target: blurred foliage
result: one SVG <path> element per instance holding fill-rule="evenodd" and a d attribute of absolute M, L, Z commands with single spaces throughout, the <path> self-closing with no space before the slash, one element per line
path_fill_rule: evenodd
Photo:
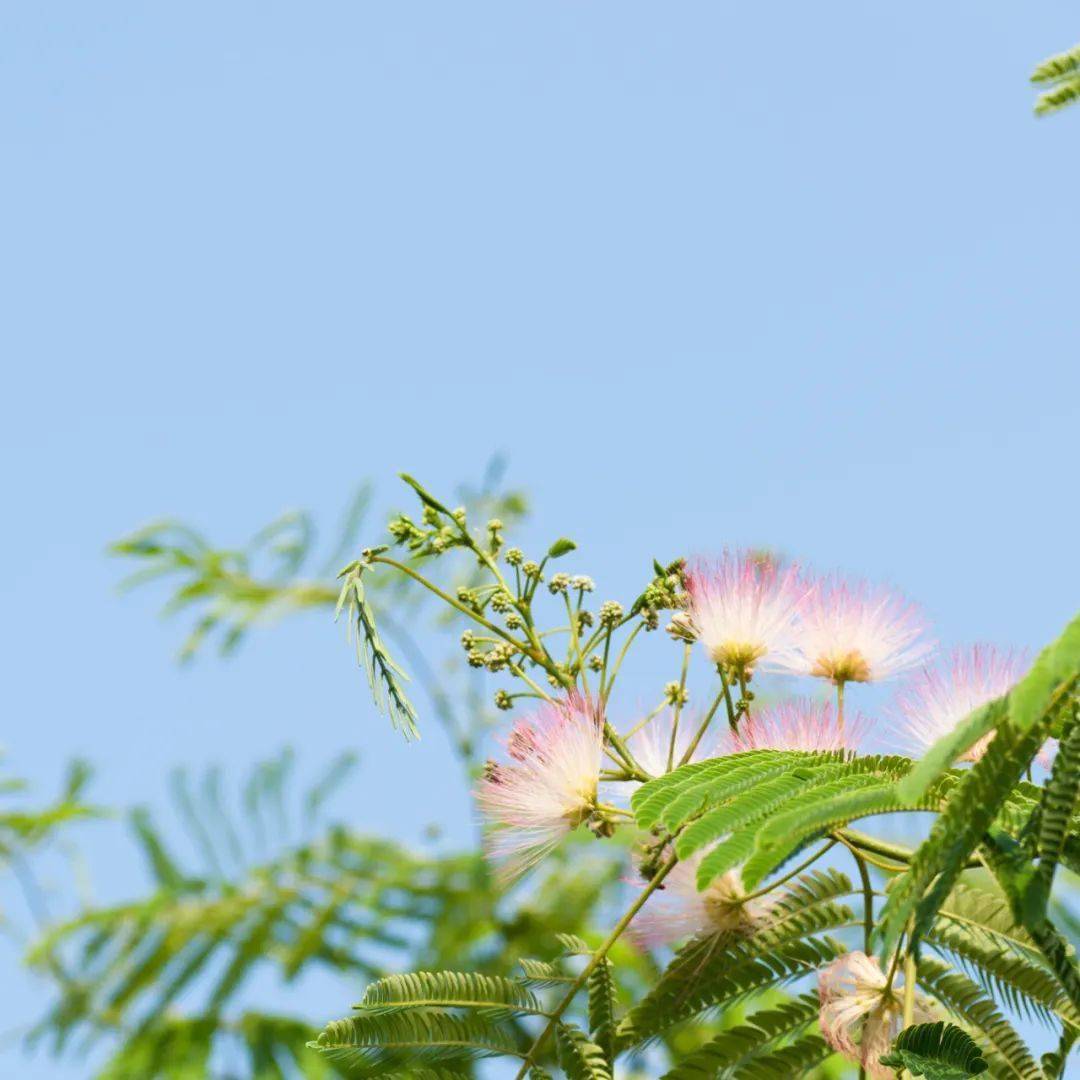
<path fill-rule="evenodd" d="M 141 809 L 130 816 L 131 831 L 153 880 L 146 896 L 86 911 L 44 932 L 28 956 L 29 965 L 45 974 L 64 970 L 55 1005 L 34 1031 L 32 1039 L 54 1053 L 88 1054 L 103 1037 L 116 1048 L 100 1077 L 320 1077 L 329 1066 L 302 1047 L 312 1036 L 312 1020 L 302 1008 L 287 1016 L 251 1008 L 253 988 L 297 986 L 302 1001 L 303 978 L 310 974 L 335 977 L 353 994 L 361 982 L 404 967 L 436 968 L 464 962 L 476 971 L 499 972 L 507 956 L 544 951 L 567 925 L 583 930 L 620 873 L 621 859 L 591 860 L 566 876 L 570 856 L 546 875 L 519 905 L 506 910 L 478 853 L 429 854 L 325 820 L 325 803 L 353 770 L 353 759 L 341 757 L 299 799 L 289 799 L 291 754 L 256 767 L 233 806 L 227 806 L 218 772 L 210 770 L 196 785 L 182 772 L 173 778 L 173 801 L 199 859 L 193 866 L 177 857 L 151 813 Z"/>
<path fill-rule="evenodd" d="M 26 804 L 23 796 L 27 795 L 27 784 L 18 777 L 0 774 L 0 865 L 23 856 L 51 840 L 63 826 L 72 821 L 96 815 L 100 812 L 86 803 L 83 796 L 91 774 L 89 766 L 84 761 L 75 761 L 68 768 L 58 796 L 51 802 L 38 809 Z"/>
<path fill-rule="evenodd" d="M 602 858 L 582 861 L 571 844 L 524 891 L 508 897 L 495 885 L 479 852 L 419 851 L 384 837 L 365 835 L 327 817 L 329 804 L 353 778 L 357 761 L 346 753 L 332 761 L 322 779 L 297 794 L 293 756 L 287 753 L 258 765 L 230 800 L 221 771 L 213 768 L 197 778 L 178 770 L 171 780 L 171 798 L 195 861 L 177 856 L 169 831 L 144 807 L 128 815 L 128 832 L 148 871 L 148 891 L 118 904 L 89 904 L 69 918 L 49 922 L 26 956 L 31 969 L 55 985 L 55 1002 L 29 1036 L 35 1051 L 105 1062 L 94 1074 L 104 1080 L 176 1080 L 328 1076 L 331 1066 L 305 1046 L 319 1026 L 303 1005 L 305 978 L 339 980 L 344 995 L 356 995 L 364 982 L 395 970 L 464 964 L 479 972 L 500 973 L 510 957 L 549 954 L 557 931 L 584 933 L 596 926 L 625 869 L 624 853 L 608 845 Z M 113 544 L 111 553 L 137 563 L 122 588 L 168 583 L 172 591 L 162 613 L 193 618 L 179 658 L 188 662 L 212 642 L 227 657 L 257 628 L 310 609 L 331 612 L 339 594 L 333 575 L 372 511 L 372 491 L 366 484 L 348 506 L 326 554 L 316 556 L 316 528 L 309 513 L 290 511 L 260 530 L 242 547 L 222 548 L 183 522 L 161 519 Z M 444 633 L 448 622 L 416 585 L 386 577 L 368 591 L 382 631 L 408 660 L 429 712 L 441 721 L 456 751 L 464 783 L 474 774 L 480 740 L 496 716 L 452 643 L 437 660 L 418 633 Z M 513 524 L 527 513 L 524 495 L 504 488 L 502 462 L 493 461 L 478 485 L 459 488 L 458 497 L 471 513 Z M 74 799 L 86 775 L 79 769 L 67 797 L 40 815 L 11 816 L 10 828 L 21 832 L 20 849 L 78 812 Z M 651 969 L 651 959 L 628 948 L 622 957 L 627 991 L 640 988 Z M 468 587 L 478 572 L 467 555 L 454 567 L 451 587 Z M 282 990 L 290 987 L 298 1006 L 282 1013 Z M 5 843 L 7 819 L 0 817 L 0 844 Z"/>
<path fill-rule="evenodd" d="M 1036 115 L 1046 115 L 1060 110 L 1080 100 L 1080 44 L 1062 53 L 1049 57 L 1037 66 L 1030 79 L 1041 91 L 1035 103 Z"/>
<path fill-rule="evenodd" d="M 191 616 L 191 627 L 179 650 L 180 661 L 189 662 L 212 641 L 222 656 L 232 655 L 256 628 L 267 627 L 287 616 L 312 610 L 333 611 L 341 591 L 336 577 L 346 553 L 353 550 L 372 513 L 373 488 L 364 483 L 348 504 L 323 556 L 318 555 L 318 530 L 310 513 L 291 509 L 260 529 L 241 547 L 219 547 L 187 523 L 167 518 L 149 523 L 111 545 L 110 553 L 136 564 L 120 585 L 122 592 L 155 584 L 168 584 L 171 592 L 161 612 L 165 617 Z M 434 608 L 430 594 L 410 581 L 386 575 L 367 585 L 368 601 L 378 616 L 381 631 L 404 658 L 424 694 L 429 712 L 441 723 L 462 758 L 472 763 L 479 738 L 493 719 L 491 710 L 477 697 L 478 683 L 448 651 L 441 662 L 431 662 L 430 651 L 418 636 L 426 630 L 446 630 L 450 621 L 443 608 Z M 509 526 L 524 519 L 529 508 L 523 492 L 505 486 L 505 461 L 494 457 L 477 484 L 461 484 L 455 494 L 469 514 L 502 520 Z M 452 566 L 449 588 L 469 588 L 481 575 L 475 561 L 465 556 Z"/>

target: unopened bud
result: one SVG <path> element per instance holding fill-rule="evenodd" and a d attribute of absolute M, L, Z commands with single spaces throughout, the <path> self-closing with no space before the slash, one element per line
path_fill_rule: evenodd
<path fill-rule="evenodd" d="M 567 592 L 570 584 L 570 575 L 560 572 L 553 575 L 549 583 L 548 588 L 552 594 L 563 593 Z"/>
<path fill-rule="evenodd" d="M 671 681 L 667 683 L 664 688 L 665 699 L 669 705 L 685 705 L 689 698 L 689 693 L 687 689 L 678 682 Z"/>
<path fill-rule="evenodd" d="M 689 615 L 685 612 L 678 612 L 671 619 L 665 628 L 667 633 L 675 640 L 691 643 L 696 640 L 696 633 Z"/>
<path fill-rule="evenodd" d="M 623 606 L 617 601 L 605 601 L 601 606 L 599 610 L 599 617 L 600 625 L 604 627 L 615 627 L 622 619 L 624 611 Z"/>

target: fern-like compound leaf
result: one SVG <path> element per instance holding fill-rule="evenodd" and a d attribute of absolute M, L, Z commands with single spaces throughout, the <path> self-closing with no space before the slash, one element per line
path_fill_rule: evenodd
<path fill-rule="evenodd" d="M 514 1035 L 493 1020 L 481 1015 L 462 1015 L 433 1010 L 411 1010 L 391 1013 L 363 1013 L 329 1024 L 309 1046 L 339 1067 L 359 1076 L 384 1076 L 413 1063 L 446 1064 L 463 1063 L 480 1058 L 499 1056 L 524 1056 Z"/>
<path fill-rule="evenodd" d="M 401 682 L 407 676 L 387 652 L 376 627 L 374 611 L 366 598 L 362 577 L 368 561 L 364 558 L 350 565 L 342 572 L 343 582 L 336 610 L 338 615 L 347 607 L 351 637 L 356 649 L 358 661 L 365 671 L 376 705 L 389 716 L 394 727 L 410 739 L 419 738 L 415 709 L 404 692 Z"/>
<path fill-rule="evenodd" d="M 561 1023 L 556 1028 L 556 1038 L 560 1064 L 569 1080 L 612 1080 L 612 1074 L 603 1050 L 578 1028 L 571 1024 Z"/>
<path fill-rule="evenodd" d="M 407 973 L 388 976 L 369 985 L 357 1009 L 369 1014 L 420 1008 L 465 1009 L 482 1009 L 490 1015 L 501 1010 L 507 1013 L 544 1014 L 535 995 L 518 981 L 484 974 L 441 971 Z"/>
<path fill-rule="evenodd" d="M 791 1002 L 767 1009 L 760 1009 L 750 1014 L 746 1021 L 722 1032 L 703 1046 L 689 1054 L 664 1076 L 663 1080 L 713 1080 L 741 1075 L 744 1070 L 781 1047 L 784 1043 L 801 1034 L 818 1021 L 820 1006 L 816 995 L 805 994 Z"/>
<path fill-rule="evenodd" d="M 899 1033 L 889 1054 L 881 1056 L 880 1063 L 898 1069 L 906 1069 L 913 1077 L 924 1077 L 928 1080 L 960 1080 L 986 1072 L 988 1066 L 978 1046 L 968 1034 L 956 1026 L 939 1022 L 910 1026 Z"/>
<path fill-rule="evenodd" d="M 994 1073 L 1020 1080 L 1044 1080 L 1041 1070 L 1021 1037 L 982 988 L 961 972 L 953 970 L 927 955 L 919 961 L 919 984 L 936 998 L 979 1043 L 993 1069 L 995 1060 L 1000 1061 L 1000 1068 L 995 1068 Z"/>
<path fill-rule="evenodd" d="M 604 956 L 589 975 L 586 985 L 588 994 L 588 1024 L 591 1037 L 600 1048 L 609 1067 L 613 1069 L 615 1056 L 616 1002 L 616 995 L 612 963 Z"/>

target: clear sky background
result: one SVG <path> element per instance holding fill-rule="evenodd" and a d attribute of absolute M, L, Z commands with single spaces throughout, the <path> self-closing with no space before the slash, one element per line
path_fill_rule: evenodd
<path fill-rule="evenodd" d="M 1073 3 L 782 4 L 565 2 L 123 4 L 104 1 L 0 6 L 2 401 L 5 500 L 1 736 L 10 766 L 47 794 L 75 753 L 97 764 L 96 797 L 109 804 L 161 803 L 170 766 L 223 762 L 232 776 L 291 742 L 312 771 L 340 748 L 359 748 L 366 768 L 340 811 L 360 826 L 413 838 L 433 818 L 466 840 L 471 810 L 437 736 L 406 748 L 374 712 L 338 629 L 313 616 L 253 641 L 235 662 L 174 666 L 182 627 L 154 621 L 159 595 L 115 596 L 105 543 L 148 517 L 175 513 L 236 544 L 285 507 L 308 506 L 330 521 L 361 477 L 373 477 L 389 503 L 399 468 L 444 491 L 502 450 L 537 511 L 527 537 L 575 536 L 603 596 L 632 595 L 652 556 L 767 542 L 819 564 L 892 580 L 926 605 L 944 642 L 978 639 L 1036 647 L 1053 636 L 1078 606 L 1077 428 L 1080 110 L 1037 123 L 1025 79 L 1035 62 L 1080 37 Z M 119 900 L 145 881 L 132 849 L 107 825 L 86 838 L 97 895 Z M 43 1001 L 8 951 L 0 953 L 0 1000 L 7 1029 L 32 1017 Z M 77 1063 L 18 1065 L 9 1048 L 0 1051 L 3 1076 L 85 1077 Z M 317 1001 L 322 1016 L 349 1004 Z"/>

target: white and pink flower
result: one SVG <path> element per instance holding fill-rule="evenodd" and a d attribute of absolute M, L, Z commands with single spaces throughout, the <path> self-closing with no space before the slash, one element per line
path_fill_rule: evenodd
<path fill-rule="evenodd" d="M 628 738 L 627 744 L 638 764 L 653 777 L 660 776 L 669 771 L 669 754 L 674 768 L 678 767 L 696 735 L 700 725 L 700 720 L 684 710 L 675 736 L 674 753 L 670 754 L 675 711 L 667 709 Z M 717 754 L 716 740 L 708 735 L 699 741 L 688 761 L 704 760 Z"/>
<path fill-rule="evenodd" d="M 714 563 L 699 563 L 687 575 L 688 612 L 694 631 L 713 661 L 743 672 L 756 668 L 775 668 L 792 647 L 796 611 L 807 590 L 796 565 L 783 568 L 773 559 L 758 553 L 742 551 L 725 553 Z"/>
<path fill-rule="evenodd" d="M 824 678 L 837 685 L 852 682 L 874 682 L 886 679 L 921 662 L 933 648 L 933 643 L 923 640 L 925 623 L 916 606 L 888 588 L 875 587 L 863 582 L 850 583 L 834 578 L 821 581 L 809 592 L 799 606 L 793 653 L 783 666 L 790 672 Z"/>
<path fill-rule="evenodd" d="M 516 723 L 506 742 L 509 763 L 489 762 L 474 794 L 482 813 L 492 827 L 486 847 L 504 882 L 515 879 L 550 852 L 564 835 L 587 819 L 596 803 L 603 748 L 603 722 L 594 705 L 577 696 L 558 702 L 544 704 L 529 717 Z"/>
<path fill-rule="evenodd" d="M 902 721 L 902 746 L 919 757 L 938 740 L 952 731 L 974 710 L 1009 691 L 1025 673 L 1029 663 L 1022 653 L 999 650 L 990 645 L 979 644 L 954 650 L 944 662 L 934 667 L 924 667 L 896 696 L 895 710 Z M 962 755 L 960 760 L 973 762 L 982 757 L 995 734 L 991 732 L 981 738 Z"/>
<path fill-rule="evenodd" d="M 894 1070 L 880 1064 L 880 1057 L 887 1053 L 903 1024 L 903 987 L 890 986 L 876 957 L 868 957 L 864 952 L 855 951 L 838 958 L 819 972 L 818 982 L 821 1030 L 826 1041 L 831 1047 L 865 1070 L 869 1076 L 886 1080 L 894 1076 Z M 914 1023 L 930 1022 L 934 1019 L 925 1000 L 916 996 Z"/>
<path fill-rule="evenodd" d="M 727 753 L 764 749 L 808 751 L 812 752 L 857 751 L 867 737 L 869 723 L 861 714 L 849 715 L 841 719 L 832 702 L 819 702 L 801 698 L 785 700 L 754 714 L 741 722 L 737 732 L 726 734 L 721 742 L 722 752 Z"/>
<path fill-rule="evenodd" d="M 697 889 L 696 874 L 705 852 L 700 852 L 676 865 L 664 880 L 663 887 L 652 894 L 632 924 L 631 934 L 643 947 L 654 948 L 671 945 L 695 937 L 703 938 L 718 935 L 749 936 L 766 923 L 773 906 L 769 897 L 763 896 L 747 900 L 738 870 L 732 870 L 718 877 L 702 892 Z"/>

